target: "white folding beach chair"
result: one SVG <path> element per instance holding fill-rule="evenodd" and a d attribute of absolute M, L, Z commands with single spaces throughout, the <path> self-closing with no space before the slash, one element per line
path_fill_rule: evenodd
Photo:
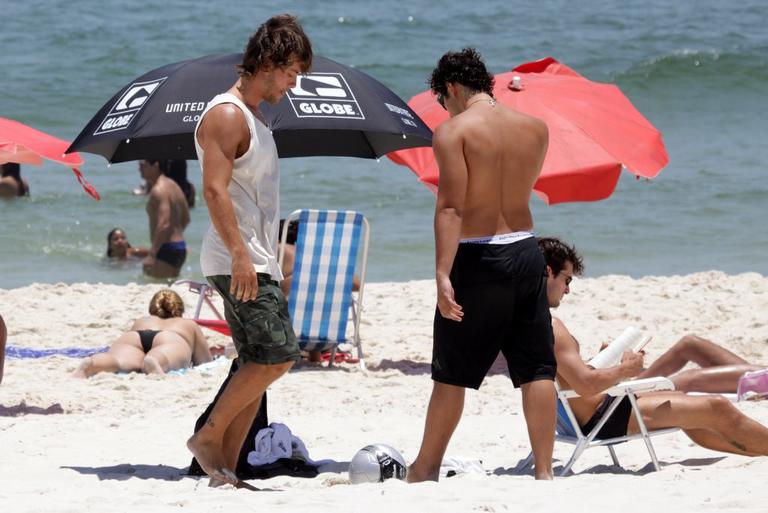
<path fill-rule="evenodd" d="M 557 404 L 557 420 L 555 441 L 575 445 L 572 455 L 560 472 L 560 476 L 566 475 L 583 452 L 591 447 L 604 446 L 608 448 L 613 462 L 616 466 L 620 465 L 613 446 L 622 443 L 633 440 L 642 439 L 649 453 L 655 470 L 660 470 L 658 460 L 650 437 L 675 432 L 679 428 L 674 428 L 648 431 L 644 423 L 638 407 L 636 397 L 636 393 L 670 390 L 674 390 L 674 385 L 669 379 L 662 377 L 655 377 L 629 381 L 620 383 L 603 392 L 614 398 L 599 421 L 589 433 L 583 433 L 573 412 L 568 402 L 569 398 L 579 397 L 574 390 L 561 390 L 556 385 L 558 397 Z M 605 439 L 596 439 L 596 436 L 609 419 L 625 396 L 628 397 L 638 422 L 641 432 L 637 434 Z M 533 462 L 533 453 L 530 453 L 521 466 L 521 470 L 529 468 Z"/>
<path fill-rule="evenodd" d="M 281 236 L 281 249 L 278 260 L 282 266 L 289 224 L 294 218 L 299 221 L 291 286 L 289 297 L 289 311 L 301 349 L 308 351 L 331 351 L 329 366 L 333 365 L 338 345 L 349 341 L 346 334 L 348 322 L 351 316 L 353 327 L 351 344 L 356 347 L 361 368 L 366 370 L 359 329 L 366 270 L 369 235 L 369 224 L 363 215 L 354 211 L 308 210 L 296 210 L 286 219 Z M 361 265 L 359 271 L 359 291 L 353 292 L 353 282 L 358 253 L 362 248 Z"/>

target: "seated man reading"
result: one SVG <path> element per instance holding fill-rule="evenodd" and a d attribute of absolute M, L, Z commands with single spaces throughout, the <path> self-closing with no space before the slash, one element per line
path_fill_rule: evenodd
<path fill-rule="evenodd" d="M 750 456 L 768 455 L 768 428 L 746 416 L 725 398 L 719 395 L 703 396 L 690 396 L 681 391 L 642 393 L 637 400 L 645 424 L 649 430 L 677 427 L 683 430 L 692 441 L 708 449 Z M 552 316 L 557 366 L 557 379 L 561 388 L 574 390 L 581 396 L 568 401 L 584 432 L 589 432 L 599 419 L 610 398 L 601 392 L 623 380 L 653 376 L 648 371 L 679 370 L 683 365 L 656 366 L 643 372 L 643 354 L 626 350 L 619 365 L 602 369 L 591 368 L 580 356 L 578 343 L 561 320 Z M 547 293 L 550 307 L 555 308 L 569 291 L 570 280 L 583 272 L 582 258 L 574 248 L 555 238 L 541 238 L 538 242 L 547 263 Z M 629 400 L 625 398 L 597 436 L 598 439 L 639 433 L 639 427 L 629 404 Z M 662 363 L 666 360 L 663 354 L 659 359 Z"/>

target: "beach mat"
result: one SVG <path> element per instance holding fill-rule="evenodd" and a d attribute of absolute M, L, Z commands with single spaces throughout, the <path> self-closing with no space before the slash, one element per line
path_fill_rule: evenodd
<path fill-rule="evenodd" d="M 266 479 L 277 476 L 286 475 L 297 477 L 314 477 L 318 475 L 318 471 L 316 467 L 309 465 L 304 460 L 285 458 L 279 459 L 271 464 L 256 467 L 249 464 L 247 460 L 248 454 L 255 449 L 255 439 L 258 431 L 269 426 L 267 411 L 267 392 L 265 391 L 258 411 L 239 454 L 235 472 L 238 478 L 245 480 L 250 479 Z M 237 370 L 238 366 L 238 359 L 235 359 L 232 363 L 227 377 L 222 384 L 214 399 L 196 421 L 194 433 L 201 429 L 230 380 Z M 194 456 L 186 475 L 195 476 L 202 476 L 206 475 Z"/>
<path fill-rule="evenodd" d="M 98 353 L 105 352 L 108 350 L 108 346 L 93 348 L 78 348 L 74 347 L 45 349 L 39 349 L 11 346 L 7 346 L 5 350 L 5 355 L 9 358 L 24 359 L 41 358 L 53 356 L 64 356 L 74 358 L 83 358 Z"/>

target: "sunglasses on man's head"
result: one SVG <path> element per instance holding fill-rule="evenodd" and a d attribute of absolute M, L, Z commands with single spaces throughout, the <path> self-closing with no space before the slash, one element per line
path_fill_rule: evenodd
<path fill-rule="evenodd" d="M 437 101 L 444 110 L 445 108 L 445 95 L 442 93 L 437 93 Z"/>

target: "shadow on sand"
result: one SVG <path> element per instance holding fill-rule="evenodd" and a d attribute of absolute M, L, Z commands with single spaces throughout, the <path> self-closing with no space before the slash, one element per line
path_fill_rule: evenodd
<path fill-rule="evenodd" d="M 411 360 L 397 360 L 383 359 L 377 364 L 370 364 L 367 369 L 374 372 L 377 371 L 396 370 L 406 375 L 427 375 L 431 374 L 431 362 L 419 362 Z M 500 353 L 489 370 L 486 376 L 499 375 L 510 376 L 505 358 Z"/>
<path fill-rule="evenodd" d="M 639 469 L 635 470 L 626 469 L 620 466 L 612 465 L 597 465 L 587 469 L 581 470 L 578 474 L 607 474 L 643 476 L 655 471 L 652 463 L 648 462 L 645 466 Z M 712 465 L 726 458 L 725 455 L 720 457 L 704 458 L 693 458 L 680 461 L 670 462 L 658 461 L 662 471 L 664 467 L 676 465 L 688 467 L 696 467 Z M 500 467 L 492 471 L 492 475 L 502 476 L 506 475 L 513 476 L 532 476 L 534 475 L 532 466 L 524 467 L 525 459 L 522 459 L 513 467 L 508 468 Z M 556 476 L 561 472 L 563 465 L 554 465 L 553 469 Z M 569 476 L 577 474 L 571 470 L 568 475 Z"/>
<path fill-rule="evenodd" d="M 101 480 L 115 480 L 119 481 L 135 478 L 146 480 L 155 479 L 170 481 L 178 481 L 186 476 L 187 468 L 179 468 L 160 464 L 156 465 L 136 464 L 126 464 L 103 467 L 86 467 L 64 466 L 60 468 L 73 470 L 84 475 L 95 475 Z"/>
<path fill-rule="evenodd" d="M 65 414 L 63 407 L 58 403 L 56 403 L 47 407 L 31 406 L 22 401 L 18 405 L 8 406 L 0 405 L 0 417 L 15 417 L 34 414 L 40 415 Z"/>

